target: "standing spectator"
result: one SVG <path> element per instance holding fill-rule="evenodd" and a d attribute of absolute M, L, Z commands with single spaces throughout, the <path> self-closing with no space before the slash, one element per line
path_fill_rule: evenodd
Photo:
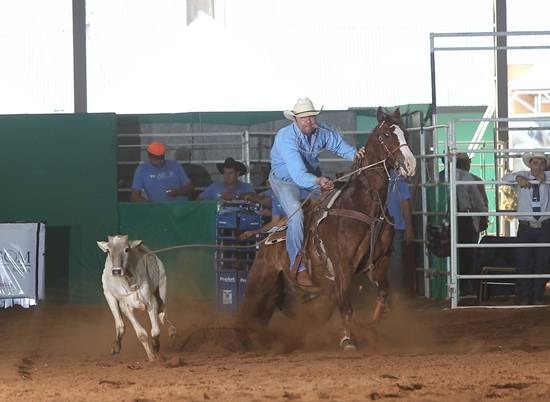
<path fill-rule="evenodd" d="M 488 212 L 488 200 L 484 185 L 457 185 L 457 195 L 458 199 L 457 207 L 459 212 Z M 457 219 L 458 243 L 478 243 L 479 239 L 479 233 L 487 229 L 488 218 L 484 216 L 464 216 Z M 456 164 L 456 181 L 481 181 L 481 178 L 470 173 L 471 161 L 467 153 L 458 153 Z M 474 259 L 474 249 L 470 248 L 461 248 L 459 251 L 459 265 L 461 274 L 475 274 Z M 463 280 L 463 294 L 477 294 L 479 282 L 476 280 Z"/>
<path fill-rule="evenodd" d="M 165 159 L 165 145 L 159 142 L 152 142 L 147 149 L 149 161 L 140 163 L 134 174 L 131 196 L 131 202 L 175 202 L 188 200 L 188 196 L 194 193 L 194 188 L 192 183 L 180 164 L 175 161 Z"/>
<path fill-rule="evenodd" d="M 476 181 L 482 181 L 481 178 L 470 172 L 471 164 L 471 160 L 467 153 L 458 153 L 456 165 L 457 169 L 457 180 L 470 180 L 468 176 L 462 172 L 468 172 L 471 177 Z M 476 234 L 471 237 L 476 243 L 479 238 L 479 233 L 487 229 L 488 223 L 488 218 L 485 216 L 476 216 L 472 217 L 461 217 L 464 218 L 470 218 Z M 483 212 L 488 212 L 488 198 L 483 184 L 479 184 L 477 187 L 479 194 L 482 198 L 482 206 Z M 471 208 L 468 201 L 459 196 L 459 209 L 461 202 L 467 208 Z M 473 188 L 467 185 L 465 186 L 468 190 L 463 191 L 462 194 L 468 194 L 468 191 L 474 192 Z M 475 201 L 477 200 L 477 195 L 467 195 L 468 198 Z M 459 175 L 465 177 L 464 179 L 458 178 Z"/>
<path fill-rule="evenodd" d="M 457 208 L 458 212 L 488 212 L 488 199 L 483 185 L 460 184 L 456 186 L 457 200 Z M 458 243 L 478 243 L 479 239 L 479 233 L 487 229 L 487 217 L 471 216 L 463 216 L 457 218 L 457 239 Z M 471 165 L 471 161 L 467 153 L 458 153 L 456 165 L 456 181 L 481 181 L 481 179 L 469 172 Z M 474 250 L 471 248 L 460 248 L 458 252 L 458 268 L 459 274 L 468 275 L 476 273 L 473 261 Z M 460 284 L 461 294 L 465 295 L 470 294 L 477 294 L 477 286 L 478 284 L 476 280 L 462 280 Z M 445 181 L 444 172 L 440 172 L 440 180 Z"/>
<path fill-rule="evenodd" d="M 412 242 L 414 238 L 412 219 L 411 194 L 407 183 L 402 176 L 398 175 L 395 170 L 391 170 L 390 175 L 390 181 L 388 191 L 388 211 L 394 222 L 394 232 L 388 277 L 390 284 L 390 288 L 398 293 L 402 293 L 405 289 L 404 281 L 405 275 L 405 267 L 403 255 L 404 251 L 404 246 L 409 246 Z"/>
<path fill-rule="evenodd" d="M 550 243 L 550 216 L 533 216 L 532 212 L 550 212 L 550 172 L 545 170 L 548 164 L 548 157 L 542 152 L 529 152 L 522 156 L 523 163 L 529 167 L 530 171 L 522 171 L 505 175 L 501 180 L 513 184 L 517 184 L 518 205 L 517 212 L 526 214 L 518 217 L 519 223 L 517 235 L 517 243 Z M 542 248 L 538 247 L 518 247 L 516 256 L 517 268 L 517 274 L 545 274 L 549 272 L 550 258 L 550 248 L 546 247 Z M 525 305 L 531 304 L 540 305 L 544 303 L 544 292 L 547 279 L 516 279 L 516 291 L 519 305 Z"/>
<path fill-rule="evenodd" d="M 223 182 L 216 182 L 211 185 L 197 197 L 201 200 L 215 200 L 220 199 L 225 201 L 229 201 L 243 199 L 247 194 L 254 193 L 254 190 L 250 184 L 239 181 L 240 176 L 245 174 L 247 170 L 246 166 L 242 163 L 237 161 L 230 157 L 227 157 L 224 163 L 217 163 L 216 165 L 218 170 L 223 176 Z"/>

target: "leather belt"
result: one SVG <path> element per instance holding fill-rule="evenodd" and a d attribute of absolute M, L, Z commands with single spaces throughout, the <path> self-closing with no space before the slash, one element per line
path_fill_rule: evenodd
<path fill-rule="evenodd" d="M 550 220 L 538 221 L 530 221 L 520 220 L 519 223 L 521 225 L 527 226 L 531 228 L 538 229 L 542 228 L 543 224 L 544 224 Z"/>

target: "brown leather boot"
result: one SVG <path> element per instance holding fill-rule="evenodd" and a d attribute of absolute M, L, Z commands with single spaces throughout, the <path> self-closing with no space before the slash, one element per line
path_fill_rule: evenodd
<path fill-rule="evenodd" d="M 309 272 L 306 270 L 305 270 L 298 272 L 296 275 L 296 282 L 297 282 L 299 286 L 306 287 L 312 287 L 313 285 Z"/>

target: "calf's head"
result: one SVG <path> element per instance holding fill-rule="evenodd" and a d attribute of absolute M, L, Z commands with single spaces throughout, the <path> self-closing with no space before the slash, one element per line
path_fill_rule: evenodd
<path fill-rule="evenodd" d="M 129 241 L 127 235 L 118 235 L 114 236 L 108 236 L 108 241 L 97 241 L 97 246 L 107 254 L 107 259 L 110 260 L 111 272 L 113 276 L 122 276 L 126 275 L 128 259 L 132 248 L 137 248 L 142 242 L 142 240 L 133 240 Z"/>

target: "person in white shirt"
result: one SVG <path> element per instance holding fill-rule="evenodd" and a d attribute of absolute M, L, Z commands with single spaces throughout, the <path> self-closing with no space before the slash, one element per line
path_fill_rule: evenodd
<path fill-rule="evenodd" d="M 472 184 L 456 185 L 457 203 L 457 210 L 460 212 L 488 212 L 488 199 L 483 184 L 476 185 Z M 487 217 L 473 216 L 463 216 L 457 218 L 457 241 L 461 244 L 479 243 L 479 233 L 487 229 Z M 469 172 L 471 165 L 471 161 L 467 153 L 457 153 L 456 160 L 456 181 L 482 181 L 479 177 Z M 474 257 L 474 249 L 470 248 L 460 248 L 458 251 L 458 272 L 464 275 L 475 274 Z M 470 295 L 478 293 L 477 286 L 479 282 L 475 280 L 460 280 L 460 291 L 461 295 Z M 440 174 L 440 181 L 445 181 L 445 175 L 443 170 Z"/>
<path fill-rule="evenodd" d="M 542 152 L 530 152 L 522 156 L 523 162 L 531 169 L 527 171 L 521 171 L 505 175 L 502 180 L 509 183 L 517 185 L 518 212 L 526 214 L 518 217 L 519 221 L 517 236 L 517 243 L 550 243 L 550 216 L 533 215 L 533 212 L 550 212 L 550 171 L 544 171 L 549 163 L 549 157 Z M 550 264 L 550 247 L 518 247 L 516 253 L 517 274 L 544 274 L 549 272 Z M 519 304 L 524 305 L 533 304 L 537 305 L 544 304 L 544 292 L 547 279 L 516 279 L 516 292 Z"/>

